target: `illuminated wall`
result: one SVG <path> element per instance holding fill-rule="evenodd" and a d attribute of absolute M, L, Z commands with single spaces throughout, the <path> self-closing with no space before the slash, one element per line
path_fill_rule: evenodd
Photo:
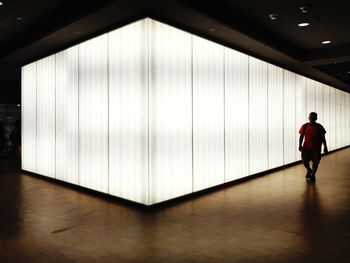
<path fill-rule="evenodd" d="M 191 69 L 192 65 L 191 54 L 191 35 L 164 24 L 149 19 L 149 116 L 149 199 L 151 204 L 186 194 L 192 192 L 192 79 Z"/>
<path fill-rule="evenodd" d="M 22 67 L 22 169 L 144 204 L 150 205 L 301 160 L 298 148 L 299 129 L 307 120 L 308 112 L 313 111 L 319 112 L 319 121 L 326 128 L 329 149 L 334 150 L 350 144 L 350 94 L 336 89 L 215 43 L 151 19 L 143 19 Z"/>
<path fill-rule="evenodd" d="M 225 179 L 225 175 L 224 170 L 225 166 L 224 157 L 225 152 L 224 143 L 225 136 L 224 127 L 224 47 L 194 35 L 192 39 L 193 53 L 193 148 L 193 187 L 194 191 L 204 189 L 214 185 L 224 183 Z"/>
<path fill-rule="evenodd" d="M 55 177 L 60 180 L 76 184 L 78 184 L 79 173 L 78 166 L 78 147 L 79 139 L 78 134 L 79 123 L 78 108 L 79 104 L 78 79 L 78 47 L 76 46 L 56 54 L 56 75 L 61 77 L 56 78 L 56 84 L 55 88 L 56 92 L 56 98 L 55 102 L 56 106 L 55 110 L 56 114 L 55 116 L 56 136 L 55 146 L 56 154 Z"/>

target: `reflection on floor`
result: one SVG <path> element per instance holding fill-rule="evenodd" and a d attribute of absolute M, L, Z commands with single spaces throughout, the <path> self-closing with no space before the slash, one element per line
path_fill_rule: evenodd
<path fill-rule="evenodd" d="M 298 165 L 201 196 L 177 203 L 151 210 L 146 210 L 128 206 L 119 202 L 108 200 L 18 172 L 15 160 L 8 158 L 1 158 L 0 175 L 0 262 L 32 263 L 51 262 L 168 262 L 299 262 L 350 262 L 350 148 L 330 154 L 322 159 L 316 184 L 304 181 L 304 168 Z"/>

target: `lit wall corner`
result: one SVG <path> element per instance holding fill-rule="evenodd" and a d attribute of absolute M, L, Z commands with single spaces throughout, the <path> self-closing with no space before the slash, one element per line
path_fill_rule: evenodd
<path fill-rule="evenodd" d="M 225 180 L 226 182 L 245 177 L 249 175 L 249 157 L 248 126 L 249 113 L 248 108 L 248 56 L 244 54 L 228 48 L 225 48 Z"/>
<path fill-rule="evenodd" d="M 36 172 L 41 175 L 47 176 L 55 179 L 55 54 L 37 61 L 37 168 Z"/>
<path fill-rule="evenodd" d="M 295 86 L 296 90 L 296 97 L 295 101 L 296 113 L 296 125 L 295 123 L 296 131 L 296 142 L 298 147 L 299 141 L 299 135 L 300 137 L 299 131 L 302 125 L 306 123 L 308 120 L 307 116 L 308 116 L 306 105 L 306 95 L 307 91 L 306 86 L 306 79 L 305 77 L 300 75 L 296 75 L 296 82 Z M 296 151 L 297 160 L 300 160 L 300 153 L 297 146 Z"/>
<path fill-rule="evenodd" d="M 194 191 L 196 191 L 220 184 L 225 182 L 224 135 L 224 47 L 217 44 L 199 37 L 193 35 L 193 172 Z"/>
<path fill-rule="evenodd" d="M 79 44 L 79 185 L 102 192 L 108 192 L 108 47 L 108 34 L 103 35 Z"/>
<path fill-rule="evenodd" d="M 191 34 L 187 33 L 175 28 L 153 20 L 149 20 L 149 124 L 149 164 L 150 204 L 156 203 L 187 194 L 192 192 L 192 73 Z"/>
<path fill-rule="evenodd" d="M 284 91 L 283 87 L 284 82 L 283 69 L 268 63 L 267 72 L 267 78 L 268 84 L 267 88 L 268 102 L 267 101 L 268 109 L 268 117 L 267 115 L 268 123 L 268 168 L 271 169 L 283 165 L 284 161 L 284 133 L 283 129 L 284 121 Z"/>
<path fill-rule="evenodd" d="M 56 54 L 56 131 L 56 179 L 57 179 L 78 185 L 78 140 L 78 107 L 79 103 L 78 96 L 79 92 L 78 87 L 78 45 Z"/>
<path fill-rule="evenodd" d="M 283 144 L 284 152 L 284 164 L 295 162 L 297 159 L 296 153 L 296 149 L 298 149 L 298 141 L 296 135 L 298 132 L 300 127 L 296 127 L 296 74 L 287 70 L 284 70 L 284 97 L 283 101 L 284 108 L 283 112 L 284 116 L 283 118 L 284 122 L 283 128 L 284 134 L 284 146 Z"/>
<path fill-rule="evenodd" d="M 109 104 L 109 194 L 148 205 L 148 103 L 148 27 L 149 19 L 143 19 L 113 31 L 108 34 L 109 60 Z"/>
<path fill-rule="evenodd" d="M 37 119 L 36 108 L 37 103 L 36 100 L 36 79 L 37 81 L 36 72 L 36 62 L 32 63 L 22 67 L 21 72 L 22 75 L 21 80 L 21 121 L 22 151 L 21 150 L 22 158 L 22 169 L 31 172 L 36 173 L 36 155 L 37 144 L 36 140 L 37 136 L 36 119 Z"/>
<path fill-rule="evenodd" d="M 267 118 L 268 114 L 267 109 L 268 109 L 267 102 L 267 63 L 252 57 L 249 57 L 249 145 L 250 167 L 250 174 L 253 174 L 264 171 L 268 169 L 268 122 Z"/>

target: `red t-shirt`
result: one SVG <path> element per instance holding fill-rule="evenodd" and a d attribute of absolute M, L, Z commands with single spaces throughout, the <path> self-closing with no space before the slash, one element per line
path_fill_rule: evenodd
<path fill-rule="evenodd" d="M 305 135 L 304 139 L 303 148 L 309 148 L 313 149 L 316 148 L 320 148 L 322 143 L 321 139 L 324 135 L 326 132 L 323 126 L 322 125 L 317 123 L 315 124 L 308 123 L 306 126 L 306 131 L 305 128 L 305 124 L 301 126 L 299 133 Z"/>

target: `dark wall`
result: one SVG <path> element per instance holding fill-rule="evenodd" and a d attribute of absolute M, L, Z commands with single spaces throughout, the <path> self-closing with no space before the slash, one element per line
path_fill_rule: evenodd
<path fill-rule="evenodd" d="M 0 77 L 0 103 L 7 104 L 20 104 L 21 100 L 21 84 L 20 75 L 17 75 L 11 78 L 1 79 Z"/>

